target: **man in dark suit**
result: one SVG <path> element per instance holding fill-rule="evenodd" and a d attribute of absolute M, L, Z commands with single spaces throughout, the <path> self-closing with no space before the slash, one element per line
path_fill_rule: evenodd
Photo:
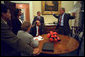
<path fill-rule="evenodd" d="M 12 29 L 13 33 L 17 35 L 18 31 L 21 30 L 21 25 L 22 25 L 19 19 L 19 16 L 21 16 L 21 9 L 16 9 L 14 13 L 15 18 L 13 19 L 11 19 L 12 25 Z"/>
<path fill-rule="evenodd" d="M 37 30 L 36 25 L 36 21 L 39 21 L 40 23 L 39 29 L 40 35 L 43 34 L 44 28 L 44 17 L 40 16 L 40 11 L 38 11 L 37 14 L 37 16 L 35 16 L 33 22 L 32 23 L 32 27 L 30 31 L 30 35 L 31 34 L 34 36 L 36 36 Z"/>
<path fill-rule="evenodd" d="M 70 19 L 74 19 L 75 18 L 75 14 L 74 12 L 72 17 L 70 14 L 65 13 L 65 8 L 61 8 L 60 11 L 60 15 L 56 16 L 58 15 L 53 14 L 54 17 L 58 18 L 58 23 L 56 29 L 59 31 L 56 31 L 60 34 L 69 35 L 70 33 L 69 20 Z"/>
<path fill-rule="evenodd" d="M 10 11 L 5 5 L 1 4 L 1 56 L 20 56 L 20 52 L 21 54 L 23 52 L 29 56 L 33 54 L 38 54 L 39 52 L 40 51 L 36 48 L 34 49 L 25 42 L 17 37 L 11 30 L 8 24 L 7 25 L 7 20 L 11 19 L 11 16 Z"/>
<path fill-rule="evenodd" d="M 31 28 L 30 34 L 35 37 L 36 36 L 42 35 L 43 33 L 42 32 L 42 28 L 39 20 L 37 20 L 35 24 L 35 26 L 34 24 Z"/>

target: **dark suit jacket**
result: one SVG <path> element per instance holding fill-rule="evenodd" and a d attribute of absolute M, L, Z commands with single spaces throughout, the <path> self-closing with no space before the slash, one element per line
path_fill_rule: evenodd
<path fill-rule="evenodd" d="M 35 26 L 31 28 L 30 33 L 31 35 L 35 37 L 37 32 L 36 27 L 37 26 Z M 42 29 L 41 25 L 40 27 L 39 25 L 39 32 L 41 36 L 43 34 Z"/>
<path fill-rule="evenodd" d="M 35 16 L 33 21 L 32 24 L 33 25 L 35 26 L 31 28 L 30 33 L 31 34 L 34 36 L 36 36 L 36 25 L 35 21 L 38 20 L 40 21 L 41 25 L 40 27 L 39 25 L 39 30 L 40 34 L 43 34 L 44 28 L 44 17 L 40 16 L 40 19 L 37 18 L 37 16 Z"/>
<path fill-rule="evenodd" d="M 42 26 L 44 25 L 44 17 L 40 16 L 40 19 L 37 18 L 37 16 L 35 16 L 33 21 L 32 24 L 33 25 L 36 20 L 39 20 Z"/>
<path fill-rule="evenodd" d="M 75 17 L 76 16 L 72 16 L 69 14 L 65 13 L 64 18 L 64 28 L 69 31 L 70 31 L 69 23 L 69 19 L 74 19 Z M 60 15 L 58 15 L 58 16 L 54 14 L 53 16 L 57 18 L 58 18 L 58 23 L 57 27 L 59 27 L 59 23 Z"/>
<path fill-rule="evenodd" d="M 18 53 L 23 52 L 29 55 L 33 53 L 33 48 L 20 39 L 11 31 L 8 25 L 8 24 L 5 23 L 4 20 L 1 19 L 1 56 L 17 56 Z"/>
<path fill-rule="evenodd" d="M 11 20 L 12 22 L 12 29 L 13 33 L 17 35 L 18 31 L 21 30 L 21 23 L 18 18 L 13 19 Z"/>

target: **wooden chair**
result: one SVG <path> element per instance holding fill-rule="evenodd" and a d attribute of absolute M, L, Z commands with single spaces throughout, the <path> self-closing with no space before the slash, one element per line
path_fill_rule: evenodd
<path fill-rule="evenodd" d="M 76 38 L 74 39 L 78 40 L 79 44 L 79 48 L 76 50 L 78 51 L 77 54 L 79 55 L 81 47 L 81 45 L 84 39 L 84 29 L 76 26 L 72 26 L 72 36 L 70 37 Z M 74 30 L 74 35 L 73 33 Z"/>

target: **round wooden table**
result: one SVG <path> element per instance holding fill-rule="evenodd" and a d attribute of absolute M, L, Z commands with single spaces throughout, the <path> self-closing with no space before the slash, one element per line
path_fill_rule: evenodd
<path fill-rule="evenodd" d="M 40 35 L 45 39 L 40 41 L 39 40 L 39 44 L 38 48 L 39 48 L 41 53 L 50 54 L 62 54 L 69 53 L 77 49 L 79 45 L 78 41 L 71 37 L 63 35 L 59 35 L 58 33 L 59 38 L 60 36 L 61 41 L 56 43 L 54 43 L 54 52 L 42 51 L 43 44 L 46 42 L 49 42 L 49 39 L 47 38 L 47 34 L 42 34 L 44 35 Z"/>

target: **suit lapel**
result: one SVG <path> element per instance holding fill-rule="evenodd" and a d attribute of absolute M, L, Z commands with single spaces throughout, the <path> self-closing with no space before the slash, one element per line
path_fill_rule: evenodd
<path fill-rule="evenodd" d="M 66 12 L 64 15 L 63 22 L 64 22 L 63 25 L 65 22 Z"/>
<path fill-rule="evenodd" d="M 66 16 L 66 12 L 64 15 L 63 22 L 65 22 L 65 17 L 67 20 Z M 58 23 L 59 24 L 60 19 L 60 14 L 58 20 L 59 18 Z"/>

